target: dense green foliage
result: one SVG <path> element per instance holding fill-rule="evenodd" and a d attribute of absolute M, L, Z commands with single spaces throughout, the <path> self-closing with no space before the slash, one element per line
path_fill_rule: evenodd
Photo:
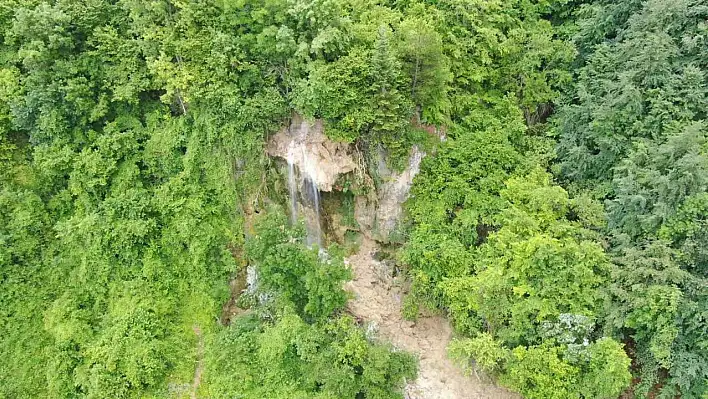
<path fill-rule="evenodd" d="M 468 90 L 462 71 L 457 71 L 451 90 L 465 93 L 469 100 L 456 102 L 460 108 L 452 114 L 448 141 L 442 144 L 434 158 L 425 160 L 421 175 L 417 177 L 408 209 L 414 226 L 402 253 L 402 260 L 410 266 L 413 283 L 408 309 L 410 318 L 417 314 L 415 302 L 445 309 L 457 328 L 466 337 L 452 343 L 450 353 L 464 368 L 472 358 L 480 370 L 500 376 L 501 382 L 530 398 L 615 397 L 630 384 L 629 359 L 618 342 L 602 335 L 596 323 L 603 317 L 604 287 L 610 282 L 610 263 L 597 233 L 603 218 L 601 206 L 586 196 L 571 197 L 542 169 L 551 159 L 552 142 L 540 134 L 550 101 L 565 87 L 573 54 L 566 44 L 550 36 L 551 26 L 542 19 L 543 5 L 524 7 L 526 28 L 523 55 L 488 59 L 488 69 L 474 68 L 474 72 L 488 71 L 475 90 Z M 508 32 L 493 19 L 488 28 L 513 40 L 518 33 Z M 451 30 L 464 29 L 466 20 L 453 22 Z M 520 11 L 514 3 L 507 3 L 508 12 Z M 517 76 L 514 87 L 507 77 Z M 480 53 L 483 45 L 469 50 Z"/>
<path fill-rule="evenodd" d="M 247 243 L 247 251 L 260 277 L 258 290 L 250 294 L 260 304 L 253 307 L 254 314 L 242 317 L 214 337 L 207 365 L 208 397 L 221 398 L 245 397 L 252 398 L 401 398 L 400 387 L 405 378 L 411 379 L 415 374 L 415 361 L 411 355 L 370 342 L 349 316 L 332 314 L 344 306 L 346 299 L 342 284 L 349 274 L 336 250 L 318 255 L 318 250 L 305 247 L 304 232 L 288 228 L 285 217 L 272 216 L 262 221 L 256 228 L 256 235 Z"/>
<path fill-rule="evenodd" d="M 263 169 L 263 137 L 277 128 L 287 113 L 292 89 L 311 64 L 330 60 L 344 51 L 330 53 L 347 41 L 328 44 L 329 25 L 312 26 L 298 14 L 310 2 L 233 4 L 206 2 L 11 2 L 1 4 L 0 154 L 3 164 L 0 197 L 0 325 L 1 339 L 0 397 L 103 397 L 169 396 L 189 393 L 180 387 L 192 380 L 198 345 L 195 326 L 208 336 L 220 327 L 212 323 L 228 294 L 227 278 L 244 262 L 238 257 L 244 231 L 240 205 L 248 202 Z M 340 292 L 329 298 L 307 302 L 307 317 L 324 317 L 345 299 Z M 307 277 L 315 290 L 325 294 L 342 276 L 329 280 L 327 275 Z M 276 49 L 273 42 L 290 31 L 294 47 Z M 394 382 L 366 381 L 371 392 Z M 329 12 L 328 4 L 320 4 L 317 13 Z"/>
<path fill-rule="evenodd" d="M 204 149 L 198 137 L 189 138 L 190 127 L 180 120 L 170 121 L 156 112 L 144 123 L 129 117 L 108 124 L 89 146 L 53 143 L 36 148 L 31 164 L 15 166 L 3 188 L 2 258 L 3 344 L 2 389 L 7 397 L 51 396 L 126 397 L 130 391 L 158 384 L 170 372 L 180 372 L 175 366 L 192 356 L 190 323 L 205 319 L 201 312 L 214 313 L 225 294 L 222 282 L 237 265 L 225 245 L 237 236 L 232 203 L 236 200 L 227 160 Z"/>
<path fill-rule="evenodd" d="M 259 277 L 258 282 L 264 293 L 276 292 L 283 296 L 278 299 L 292 304 L 297 312 L 311 320 L 320 320 L 329 316 L 334 311 L 342 308 L 346 303 L 347 298 L 341 287 L 343 282 L 351 278 L 349 271 L 345 268 L 340 257 L 329 257 L 322 259 L 317 248 L 305 250 L 301 238 L 305 234 L 287 228 L 283 217 L 265 221 L 257 227 L 257 234 L 247 245 L 248 254 L 252 259 L 252 263 L 256 264 Z"/>
<path fill-rule="evenodd" d="M 628 386 L 627 359 L 613 338 L 632 345 L 630 354 L 636 357 L 640 382 L 634 389 L 637 396 L 656 391 L 665 397 L 701 398 L 708 390 L 706 328 L 706 243 L 705 202 L 708 176 L 706 145 L 706 3 L 687 1 L 609 2 L 594 1 L 564 13 L 571 5 L 554 5 L 556 27 L 580 50 L 576 61 L 565 66 L 577 77 L 576 85 L 564 89 L 562 97 L 538 97 L 561 104 L 552 132 L 559 138 L 557 171 L 573 195 L 559 187 L 533 165 L 547 166 L 552 156 L 537 135 L 544 127 L 528 116 L 528 109 L 543 109 L 533 87 L 513 98 L 496 94 L 497 101 L 512 101 L 527 112 L 526 127 L 512 111 L 500 115 L 498 105 L 475 114 L 476 126 L 462 121 L 450 125 L 452 140 L 441 147 L 436 157 L 426 162 L 408 206 L 414 227 L 401 256 L 411 267 L 413 290 L 408 307 L 411 318 L 415 316 L 415 303 L 444 308 L 463 334 L 470 336 L 451 345 L 451 354 L 464 363 L 475 358 L 479 369 L 502 376 L 500 380 L 529 397 L 615 397 Z M 542 82 L 553 63 L 523 63 L 518 68 L 529 67 Z M 495 95 L 494 87 L 485 87 L 486 100 Z"/>
<path fill-rule="evenodd" d="M 601 2 L 587 9 L 576 40 L 580 46 L 590 49 L 578 73 L 578 83 L 559 113 L 558 126 L 562 176 L 575 186 L 592 188 L 594 197 L 605 200 L 613 265 L 606 324 L 608 331 L 634 344 L 642 381 L 635 391 L 646 394 L 658 382 L 662 397 L 699 398 L 708 391 L 708 357 L 707 324 L 708 271 L 704 249 L 708 241 L 706 218 L 708 179 L 708 93 L 706 23 L 708 5 L 699 1 L 649 1 L 627 5 L 606 36 L 614 39 L 605 41 L 590 34 L 591 26 L 606 18 Z"/>
<path fill-rule="evenodd" d="M 468 371 L 482 371 L 529 398 L 614 398 L 629 387 L 637 397 L 705 398 L 708 391 L 708 4 L 703 0 L 398 0 L 236 0 L 214 1 L 0 0 L 0 371 L 0 398 L 57 397 L 75 398 L 187 397 L 200 364 L 204 374 L 196 395 L 204 397 L 399 398 L 401 384 L 416 373 L 411 356 L 374 342 L 342 310 L 348 299 L 341 285 L 351 277 L 335 247 L 327 258 L 304 246 L 301 232 L 264 205 L 280 199 L 263 143 L 294 112 L 323 120 L 329 138 L 350 142 L 367 155 L 384 153 L 391 167 L 404 166 L 411 145 L 425 141 L 427 153 L 407 204 L 399 255 L 412 284 L 405 305 L 405 315 L 415 319 L 421 306 L 446 312 L 458 333 L 448 351 Z M 246 311 L 227 326 L 215 321 L 229 297 L 228 279 L 243 275 L 246 263 L 259 272 L 258 289 L 239 298 Z M 251 231 L 253 209 L 269 214 Z"/>
<path fill-rule="evenodd" d="M 373 345 L 368 341 L 361 329 L 357 328 L 349 317 L 336 318 L 320 325 L 309 325 L 296 315 L 287 313 L 279 316 L 275 324 L 265 326 L 249 316 L 239 318 L 229 328 L 215 336 L 210 344 L 213 348 L 207 364 L 208 388 L 204 395 L 214 398 L 319 398 L 403 398 L 400 389 L 403 378 L 412 378 L 415 373 L 415 363 L 412 357 L 402 352 L 391 351 L 385 346 Z"/>

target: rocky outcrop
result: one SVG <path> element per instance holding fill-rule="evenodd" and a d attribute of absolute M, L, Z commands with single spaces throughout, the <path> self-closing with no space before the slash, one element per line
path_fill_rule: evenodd
<path fill-rule="evenodd" d="M 269 139 L 267 149 L 268 155 L 287 161 L 291 197 L 296 199 L 291 205 L 291 214 L 305 216 L 307 226 L 312 223 L 312 231 L 316 230 L 320 215 L 315 211 L 320 207 L 312 201 L 302 201 L 303 194 L 314 196 L 308 191 L 325 192 L 337 190 L 336 183 L 341 176 L 355 172 L 358 177 L 357 182 L 359 195 L 355 199 L 354 217 L 362 233 L 368 237 L 379 241 L 388 242 L 402 216 L 402 205 L 407 199 L 414 178 L 419 171 L 421 160 L 426 155 L 415 146 L 412 150 L 407 167 L 400 172 L 390 170 L 386 164 L 386 155 L 384 151 L 379 150 L 375 167 L 380 184 L 375 191 L 373 181 L 360 164 L 361 157 L 351 144 L 330 140 L 324 133 L 324 129 L 322 120 L 308 121 L 298 114 L 293 114 L 290 123 Z M 321 217 L 331 219 L 327 224 L 331 226 L 336 225 L 336 215 L 325 215 Z M 303 207 L 301 203 L 312 203 L 307 207 Z"/>
<path fill-rule="evenodd" d="M 311 180 L 319 190 L 327 192 L 332 191 L 334 184 L 340 175 L 346 174 L 354 171 L 357 166 L 351 144 L 332 141 L 324 135 L 323 122 L 320 120 L 308 121 L 298 114 L 294 114 L 288 126 L 282 129 L 276 134 L 272 136 L 268 142 L 267 151 L 270 156 L 282 158 L 292 164 L 298 169 L 300 174 Z"/>
<path fill-rule="evenodd" d="M 403 210 L 402 204 L 408 199 L 413 180 L 420 170 L 420 165 L 425 153 L 421 151 L 417 147 L 413 147 L 406 169 L 400 172 L 393 171 L 388 168 L 385 161 L 385 155 L 384 151 L 379 151 L 376 164 L 378 176 L 381 182 L 377 191 L 373 196 L 363 196 L 357 197 L 355 205 L 355 218 L 367 237 L 384 242 L 390 241 L 391 234 L 396 228 L 401 218 Z"/>
<path fill-rule="evenodd" d="M 377 232 L 381 240 L 387 241 L 399 222 L 403 211 L 402 204 L 408 199 L 413 180 L 420 170 L 420 165 L 425 153 L 420 151 L 417 147 L 413 147 L 407 168 L 399 173 L 394 172 L 389 177 L 380 187 L 378 195 L 378 205 L 376 211 Z"/>

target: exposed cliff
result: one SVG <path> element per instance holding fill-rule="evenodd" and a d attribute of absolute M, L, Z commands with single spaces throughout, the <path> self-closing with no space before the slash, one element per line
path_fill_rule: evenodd
<path fill-rule="evenodd" d="M 336 183 L 346 176 L 356 174 L 359 178 L 353 179 L 356 193 L 354 216 L 361 233 L 378 241 L 387 242 L 402 216 L 402 205 L 408 197 L 413 180 L 419 170 L 421 161 L 425 154 L 416 147 L 412 149 L 407 167 L 402 171 L 392 171 L 386 165 L 384 151 L 378 151 L 378 160 L 373 167 L 377 170 L 369 171 L 365 170 L 362 155 L 358 153 L 352 144 L 332 141 L 325 134 L 322 120 L 309 121 L 294 113 L 289 123 L 269 139 L 267 149 L 269 156 L 287 161 L 292 215 L 307 213 L 306 225 L 316 229 L 311 218 L 316 216 L 319 210 L 319 204 L 314 204 L 319 197 L 319 192 L 329 192 L 341 190 Z M 378 188 L 374 186 L 370 172 L 376 173 L 380 182 Z M 323 214 L 321 218 L 338 218 L 334 215 Z"/>

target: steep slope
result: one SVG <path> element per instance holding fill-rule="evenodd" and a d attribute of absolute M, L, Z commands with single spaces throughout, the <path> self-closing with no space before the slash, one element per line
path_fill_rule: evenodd
<path fill-rule="evenodd" d="M 403 292 L 384 271 L 386 266 L 373 258 L 378 248 L 376 242 L 367 238 L 363 238 L 359 251 L 347 259 L 348 263 L 352 270 L 354 278 L 346 284 L 346 289 L 354 294 L 354 298 L 349 301 L 348 310 L 354 315 L 367 323 L 379 338 L 390 342 L 397 348 L 411 352 L 419 356 L 420 360 L 418 379 L 406 387 L 406 397 L 412 399 L 462 399 L 491 398 L 495 399 L 518 398 L 518 396 L 503 389 L 482 381 L 473 376 L 467 376 L 447 358 L 446 347 L 452 336 L 452 330 L 447 320 L 440 316 L 420 318 L 416 323 L 404 320 L 401 314 Z"/>

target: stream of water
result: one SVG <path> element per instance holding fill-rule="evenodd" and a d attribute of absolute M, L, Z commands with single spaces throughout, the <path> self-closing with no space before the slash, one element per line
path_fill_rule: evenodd
<path fill-rule="evenodd" d="M 298 151 L 298 143 L 293 139 L 289 144 L 287 160 L 288 166 L 288 185 L 290 200 L 290 217 L 293 224 L 297 223 L 299 214 L 298 209 L 298 188 L 302 187 L 301 198 L 303 198 L 303 207 L 307 210 L 311 210 L 312 212 L 303 212 L 307 234 L 307 243 L 309 246 L 316 245 L 322 249 L 322 236 L 320 218 L 320 193 L 316 182 L 314 178 L 317 166 L 308 157 L 304 144 L 299 146 L 300 151 Z M 299 154 L 301 162 L 298 166 L 301 184 L 298 184 L 298 177 L 296 174 L 295 166 L 297 162 L 296 158 Z"/>
<path fill-rule="evenodd" d="M 307 192 L 307 196 L 313 211 L 311 216 L 311 220 L 306 220 L 306 225 L 308 232 L 308 246 L 316 245 L 320 248 L 322 248 L 322 236 L 320 222 L 320 199 L 319 190 L 316 183 L 310 178 L 306 177 L 304 180 L 305 191 Z"/>
<path fill-rule="evenodd" d="M 295 225 L 298 219 L 297 198 L 297 183 L 295 173 L 295 169 L 293 156 L 294 150 L 294 141 L 292 141 L 289 146 L 287 159 L 288 167 L 288 185 L 290 201 L 290 216 L 291 224 Z"/>

